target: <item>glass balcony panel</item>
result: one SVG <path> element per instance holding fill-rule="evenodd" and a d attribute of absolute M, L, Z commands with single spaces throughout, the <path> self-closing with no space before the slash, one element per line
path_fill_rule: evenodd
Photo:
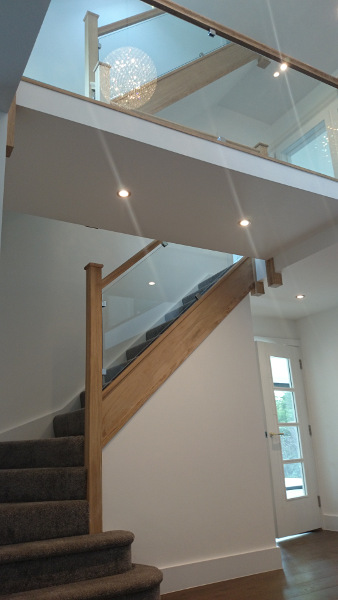
<path fill-rule="evenodd" d="M 103 367 L 107 372 L 105 383 L 112 379 L 119 365 L 125 366 L 130 357 L 125 352 L 131 348 L 148 341 L 150 343 L 155 337 L 148 335 L 146 340 L 146 332 L 157 326 L 166 327 L 166 323 L 180 314 L 196 300 L 196 294 L 203 294 L 213 283 L 211 277 L 234 264 L 233 255 L 172 244 L 160 246 L 111 284 L 104 288 L 102 297 L 103 303 Z"/>
<path fill-rule="evenodd" d="M 89 81 L 93 82 L 95 98 L 111 103 L 112 107 L 120 105 L 179 125 L 197 130 L 225 141 L 245 146 L 261 154 L 332 177 L 338 177 L 338 100 L 336 88 L 281 64 L 246 48 L 168 14 L 163 14 L 100 37 L 101 50 L 94 45 L 94 65 L 99 60 L 107 66 L 96 66 L 89 74 Z M 51 0 L 50 7 L 25 72 L 25 76 L 83 95 L 85 88 L 84 17 L 89 7 L 84 0 L 67 4 L 67 12 L 63 0 Z M 99 15 L 98 21 L 99 27 L 151 10 L 151 5 L 138 1 L 112 3 L 107 0 L 97 0 L 89 9 Z"/>

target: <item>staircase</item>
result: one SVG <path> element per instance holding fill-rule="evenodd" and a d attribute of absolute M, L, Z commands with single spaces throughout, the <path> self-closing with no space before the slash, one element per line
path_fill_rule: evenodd
<path fill-rule="evenodd" d="M 160 594 L 161 571 L 153 567 L 131 564 L 131 544 L 134 538 L 133 534 L 127 531 L 112 531 L 89 535 L 88 504 L 86 497 L 86 471 L 84 467 L 84 436 L 74 436 L 18 442 L 0 442 L 0 600 L 8 600 L 95 600 L 118 598 L 122 600 L 159 600 Z"/>
<path fill-rule="evenodd" d="M 105 388 L 113 381 L 149 346 L 162 334 L 185 312 L 191 307 L 231 269 L 232 265 L 200 282 L 197 287 L 181 300 L 177 307 L 164 315 L 163 322 L 145 332 L 143 341 L 132 346 L 125 352 L 125 359 L 122 363 L 113 366 L 107 370 L 103 383 L 103 388 Z M 81 409 L 56 416 L 53 421 L 54 432 L 56 437 L 84 435 L 84 416 L 85 394 L 83 391 L 80 395 Z"/>

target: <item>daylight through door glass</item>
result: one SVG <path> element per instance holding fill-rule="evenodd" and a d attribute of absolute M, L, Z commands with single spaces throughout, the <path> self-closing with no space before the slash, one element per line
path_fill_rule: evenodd
<path fill-rule="evenodd" d="M 293 386 L 291 367 L 289 359 L 282 357 L 270 356 L 270 360 L 274 390 L 274 394 L 276 407 L 276 413 L 279 429 L 284 481 L 286 496 L 287 500 L 305 496 L 307 494 L 306 489 L 304 466 L 295 393 Z"/>

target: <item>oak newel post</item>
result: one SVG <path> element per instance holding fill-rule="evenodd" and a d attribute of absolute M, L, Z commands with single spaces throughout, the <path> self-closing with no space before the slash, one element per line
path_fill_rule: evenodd
<path fill-rule="evenodd" d="M 86 326 L 87 330 L 86 347 L 86 382 L 85 391 L 86 395 L 85 422 L 85 465 L 87 469 L 87 499 L 89 503 L 89 525 L 90 533 L 102 532 L 102 406 L 102 277 L 102 271 L 103 265 L 90 263 L 85 267 L 86 273 Z"/>

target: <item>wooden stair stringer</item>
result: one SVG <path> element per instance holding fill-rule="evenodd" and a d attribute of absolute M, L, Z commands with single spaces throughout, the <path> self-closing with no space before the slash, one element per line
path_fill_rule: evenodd
<path fill-rule="evenodd" d="M 116 378 L 103 392 L 102 413 L 102 448 L 106 445 L 164 382 L 242 300 L 251 291 L 255 283 L 251 258 L 245 258 L 240 261 L 194 304 L 174 322 L 172 326 L 159 337 Z"/>

